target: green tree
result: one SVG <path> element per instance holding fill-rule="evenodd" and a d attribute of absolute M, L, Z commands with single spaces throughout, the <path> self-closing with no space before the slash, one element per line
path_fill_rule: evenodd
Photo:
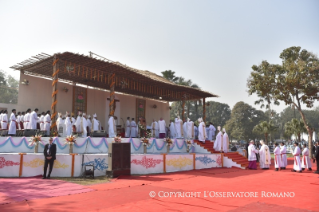
<path fill-rule="evenodd" d="M 207 102 L 206 103 L 206 122 L 211 122 L 216 126 L 214 127 L 219 126 L 223 127 L 225 126 L 227 121 L 231 118 L 231 110 L 229 105 L 227 104 L 213 101 L 209 101 Z M 202 113 L 203 112 L 202 107 L 199 109 L 199 113 Z"/>
<path fill-rule="evenodd" d="M 174 83 L 176 83 L 178 79 L 179 78 L 175 76 L 175 72 L 170 70 L 166 70 L 166 71 L 161 72 L 163 77 L 170 81 Z"/>
<path fill-rule="evenodd" d="M 18 93 L 19 81 L 15 79 L 10 75 L 6 76 L 7 75 L 3 72 L 5 71 L 0 70 L 0 99 L 1 103 L 13 104 L 17 104 L 18 98 Z"/>
<path fill-rule="evenodd" d="M 273 103 L 277 105 L 282 101 L 287 105 L 293 105 L 299 112 L 307 130 L 309 136 L 308 143 L 310 154 L 312 156 L 312 134 L 313 130 L 308 123 L 304 113 L 302 110 L 302 106 L 304 105 L 309 108 L 313 107 L 314 102 L 319 99 L 318 92 L 319 94 L 319 61 L 318 57 L 304 49 L 302 51 L 300 47 L 289 47 L 291 48 L 284 49 L 280 56 L 282 60 L 282 65 L 278 65 L 270 64 L 266 61 L 262 61 L 261 65 L 253 65 L 252 67 L 253 71 L 251 73 L 247 83 L 248 88 L 248 92 L 250 95 L 255 94 L 260 98 L 254 103 L 261 104 L 261 107 L 265 106 L 269 108 L 270 104 Z"/>
<path fill-rule="evenodd" d="M 288 121 L 285 125 L 285 130 L 286 134 L 290 135 L 295 135 L 296 138 L 298 138 L 298 142 L 302 141 L 301 140 L 300 138 L 302 133 L 306 133 L 307 131 L 307 130 L 303 121 L 293 118 L 289 123 Z"/>
<path fill-rule="evenodd" d="M 272 121 L 262 121 L 254 127 L 253 130 L 254 133 L 264 135 L 265 139 L 265 143 L 268 144 L 268 138 L 269 134 L 273 133 L 273 132 L 277 131 L 277 128 L 279 128 L 275 126 Z"/>

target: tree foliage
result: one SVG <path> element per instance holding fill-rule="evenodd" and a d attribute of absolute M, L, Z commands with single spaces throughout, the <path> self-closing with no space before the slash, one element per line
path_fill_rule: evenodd
<path fill-rule="evenodd" d="M 304 122 L 295 118 L 293 118 L 290 122 L 286 122 L 285 126 L 285 130 L 286 134 L 290 135 L 295 135 L 296 138 L 298 138 L 298 142 L 302 141 L 300 139 L 302 133 L 306 133 L 307 131 Z"/>
<path fill-rule="evenodd" d="M 268 144 L 268 138 L 269 134 L 273 133 L 273 132 L 277 131 L 278 127 L 274 125 L 272 121 L 262 121 L 254 127 L 253 130 L 254 133 L 264 135 L 265 139 L 265 143 Z"/>
<path fill-rule="evenodd" d="M 2 103 L 13 104 L 17 104 L 18 100 L 18 93 L 19 81 L 15 79 L 10 75 L 7 76 L 4 71 L 0 70 L 0 102 Z"/>

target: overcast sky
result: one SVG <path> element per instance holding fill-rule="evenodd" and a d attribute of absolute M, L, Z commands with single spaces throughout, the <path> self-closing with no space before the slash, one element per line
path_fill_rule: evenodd
<path fill-rule="evenodd" d="M 13 72 L 9 67 L 41 52 L 52 54 L 59 52 L 69 51 L 77 53 L 86 54 L 91 51 L 112 60 L 121 62 L 132 67 L 153 72 L 160 75 L 162 71 L 169 70 L 175 71 L 177 76 L 181 76 L 190 79 L 204 89 L 220 96 L 211 100 L 229 104 L 232 108 L 236 102 L 243 101 L 253 105 L 256 98 L 247 94 L 246 82 L 253 64 L 258 64 L 263 60 L 267 60 L 272 63 L 281 63 L 279 55 L 283 49 L 293 46 L 300 46 L 316 54 L 319 54 L 319 0 L 287 0 L 283 1 L 239 0 L 230 1 L 196 0 L 189 1 L 183 0 L 144 0 L 82 1 L 78 0 L 32 1 L 0 0 L 0 68 L 12 75 L 19 77 L 18 71 Z M 283 103 L 281 107 L 274 108 L 279 112 L 284 107 Z"/>

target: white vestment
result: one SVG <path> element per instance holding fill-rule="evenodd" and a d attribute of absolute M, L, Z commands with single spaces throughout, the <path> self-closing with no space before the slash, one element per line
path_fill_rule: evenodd
<path fill-rule="evenodd" d="M 213 140 L 213 136 L 215 135 L 216 128 L 212 125 L 210 125 L 208 129 L 208 140 L 212 141 Z"/>
<path fill-rule="evenodd" d="M 271 157 L 269 147 L 267 145 L 263 144 L 260 149 L 259 151 L 260 159 L 260 168 L 269 168 L 271 163 Z"/>
<path fill-rule="evenodd" d="M 109 129 L 108 127 L 109 131 L 109 138 L 113 138 L 116 137 L 116 128 L 114 127 L 115 125 L 115 121 L 112 115 L 109 119 L 108 123 Z"/>
<path fill-rule="evenodd" d="M 65 122 L 64 122 L 66 126 L 66 136 L 68 136 L 72 135 L 72 124 L 70 118 L 71 117 L 66 117 Z"/>
<path fill-rule="evenodd" d="M 131 133 L 130 119 L 129 121 L 127 118 L 126 124 L 125 137 L 128 138 L 130 137 Z"/>
<path fill-rule="evenodd" d="M 175 118 L 175 128 L 176 138 L 182 138 L 182 120 L 178 118 Z"/>
<path fill-rule="evenodd" d="M 302 168 L 308 168 L 306 169 L 312 168 L 311 160 L 310 159 L 309 154 L 309 150 L 308 148 L 304 148 L 302 152 Z"/>
<path fill-rule="evenodd" d="M 256 150 L 254 145 L 252 144 L 251 143 L 248 147 L 248 161 L 255 161 L 257 160 L 256 155 L 257 152 L 258 154 L 258 150 Z"/>
<path fill-rule="evenodd" d="M 223 149 L 222 149 L 224 153 L 228 153 L 229 143 L 229 138 L 227 133 L 225 132 L 224 131 L 223 138 Z"/>
<path fill-rule="evenodd" d="M 47 135 L 50 135 L 50 128 L 51 122 L 51 118 L 49 114 L 46 114 L 44 117 L 44 130 L 48 131 L 47 132 Z"/>
<path fill-rule="evenodd" d="M 152 137 L 154 138 L 158 138 L 158 125 L 156 121 L 155 120 L 152 124 L 151 129 Z"/>
<path fill-rule="evenodd" d="M 159 129 L 159 133 L 165 133 L 166 135 L 166 125 L 165 120 L 159 120 L 158 123 Z"/>
<path fill-rule="evenodd" d="M 287 166 L 287 162 L 286 147 L 285 146 L 281 146 L 280 148 L 281 158 L 281 167 L 284 168 Z"/>
<path fill-rule="evenodd" d="M 31 112 L 30 116 L 29 129 L 37 129 L 37 125 L 38 117 L 36 112 L 34 111 L 32 112 Z"/>
<path fill-rule="evenodd" d="M 15 135 L 16 133 L 16 118 L 14 113 L 12 113 L 10 117 L 11 122 L 10 123 L 8 134 L 11 135 Z"/>
<path fill-rule="evenodd" d="M 21 117 L 19 114 L 17 117 L 16 115 L 16 120 L 18 127 L 16 130 L 19 130 L 17 129 L 21 130 L 20 125 L 20 121 Z"/>
<path fill-rule="evenodd" d="M 283 167 L 281 165 L 281 157 L 280 148 L 278 145 L 274 150 L 274 160 L 275 168 L 279 168 Z"/>
<path fill-rule="evenodd" d="M 30 113 L 26 113 L 24 117 L 24 125 L 25 123 L 24 129 L 30 129 Z"/>
<path fill-rule="evenodd" d="M 75 125 L 76 121 L 74 117 L 71 117 L 71 121 L 72 125 Z"/>
<path fill-rule="evenodd" d="M 199 134 L 198 132 L 198 140 L 204 143 L 205 143 L 205 141 L 207 137 L 205 125 L 204 121 L 203 123 L 202 121 L 199 125 L 198 130 Z"/>
<path fill-rule="evenodd" d="M 223 141 L 223 136 L 221 131 L 217 134 L 216 139 L 214 143 L 214 150 L 217 151 L 222 151 L 223 147 L 222 149 Z"/>
<path fill-rule="evenodd" d="M 173 122 L 171 122 L 170 127 L 170 138 L 171 138 L 175 139 L 176 137 L 175 123 Z"/>
<path fill-rule="evenodd" d="M 19 121 L 20 121 L 19 125 L 19 129 L 22 130 L 21 124 L 21 122 L 24 130 L 24 115 L 21 115 Z"/>
<path fill-rule="evenodd" d="M 59 132 L 59 128 L 61 124 L 62 126 L 63 119 L 62 121 L 62 117 L 58 117 L 57 121 L 56 119 L 57 132 Z"/>
<path fill-rule="evenodd" d="M 82 133 L 82 137 L 87 137 L 87 121 L 85 117 L 82 117 L 81 123 L 82 121 L 82 126 L 83 132 Z"/>
<path fill-rule="evenodd" d="M 41 115 L 39 119 L 40 123 L 40 131 L 44 131 L 44 115 Z"/>
<path fill-rule="evenodd" d="M 3 114 L 1 120 L 1 127 L 3 130 L 7 130 L 8 126 L 8 121 L 7 114 Z"/>
<path fill-rule="evenodd" d="M 93 131 L 96 131 L 100 130 L 99 127 L 99 123 L 97 119 L 95 118 L 93 118 L 92 123 L 92 127 Z"/>
<path fill-rule="evenodd" d="M 293 153 L 294 157 L 294 164 L 293 169 L 296 171 L 301 171 L 301 167 L 300 156 L 300 152 L 301 152 L 299 147 L 297 146 L 296 146 Z"/>
<path fill-rule="evenodd" d="M 76 126 L 76 131 L 77 133 L 81 133 L 82 131 L 82 126 L 83 126 L 81 122 L 81 117 L 79 116 L 78 115 L 74 125 Z"/>
<path fill-rule="evenodd" d="M 133 119 L 130 124 L 131 130 L 130 132 L 130 136 L 131 138 L 135 138 L 137 135 L 137 125 L 135 121 Z"/>
<path fill-rule="evenodd" d="M 187 128 L 186 126 L 187 134 L 186 133 L 185 138 L 193 140 L 191 139 L 194 139 L 195 136 L 194 133 L 195 135 L 194 130 L 194 122 L 192 121 L 187 121 Z"/>

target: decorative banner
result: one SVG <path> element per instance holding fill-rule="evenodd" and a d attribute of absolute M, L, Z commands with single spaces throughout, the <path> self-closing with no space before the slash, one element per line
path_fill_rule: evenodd
<path fill-rule="evenodd" d="M 19 176 L 20 160 L 20 155 L 17 153 L 10 153 L 6 154 L 0 154 L 0 177 L 17 177 Z"/>
<path fill-rule="evenodd" d="M 85 154 L 84 157 L 84 163 L 82 164 L 83 170 L 84 171 L 85 164 L 86 165 L 93 165 L 94 167 L 94 176 L 104 176 L 106 175 L 106 171 L 108 167 L 108 154 Z"/>
<path fill-rule="evenodd" d="M 222 165 L 221 154 L 196 154 L 195 159 L 195 168 L 197 169 L 201 169 L 217 167 L 222 167 Z"/>
<path fill-rule="evenodd" d="M 164 160 L 163 159 L 163 155 L 146 155 L 140 154 L 138 155 L 134 154 L 136 155 L 131 155 L 131 174 L 144 174 L 159 173 L 163 173 L 163 164 Z"/>
<path fill-rule="evenodd" d="M 77 112 L 78 114 L 78 111 L 86 112 L 87 110 L 87 88 L 75 86 L 73 88 L 73 106 L 72 110 L 76 116 Z"/>
<path fill-rule="evenodd" d="M 139 118 L 139 117 L 143 117 L 145 120 L 146 116 L 145 118 L 146 110 L 145 112 L 146 106 L 146 100 L 140 99 L 137 98 L 136 101 L 136 119 L 135 119 L 138 124 Z"/>
<path fill-rule="evenodd" d="M 166 172 L 172 172 L 188 170 L 193 170 L 193 155 L 188 155 L 190 154 L 184 155 L 172 155 L 168 154 L 167 156 L 166 154 Z"/>

